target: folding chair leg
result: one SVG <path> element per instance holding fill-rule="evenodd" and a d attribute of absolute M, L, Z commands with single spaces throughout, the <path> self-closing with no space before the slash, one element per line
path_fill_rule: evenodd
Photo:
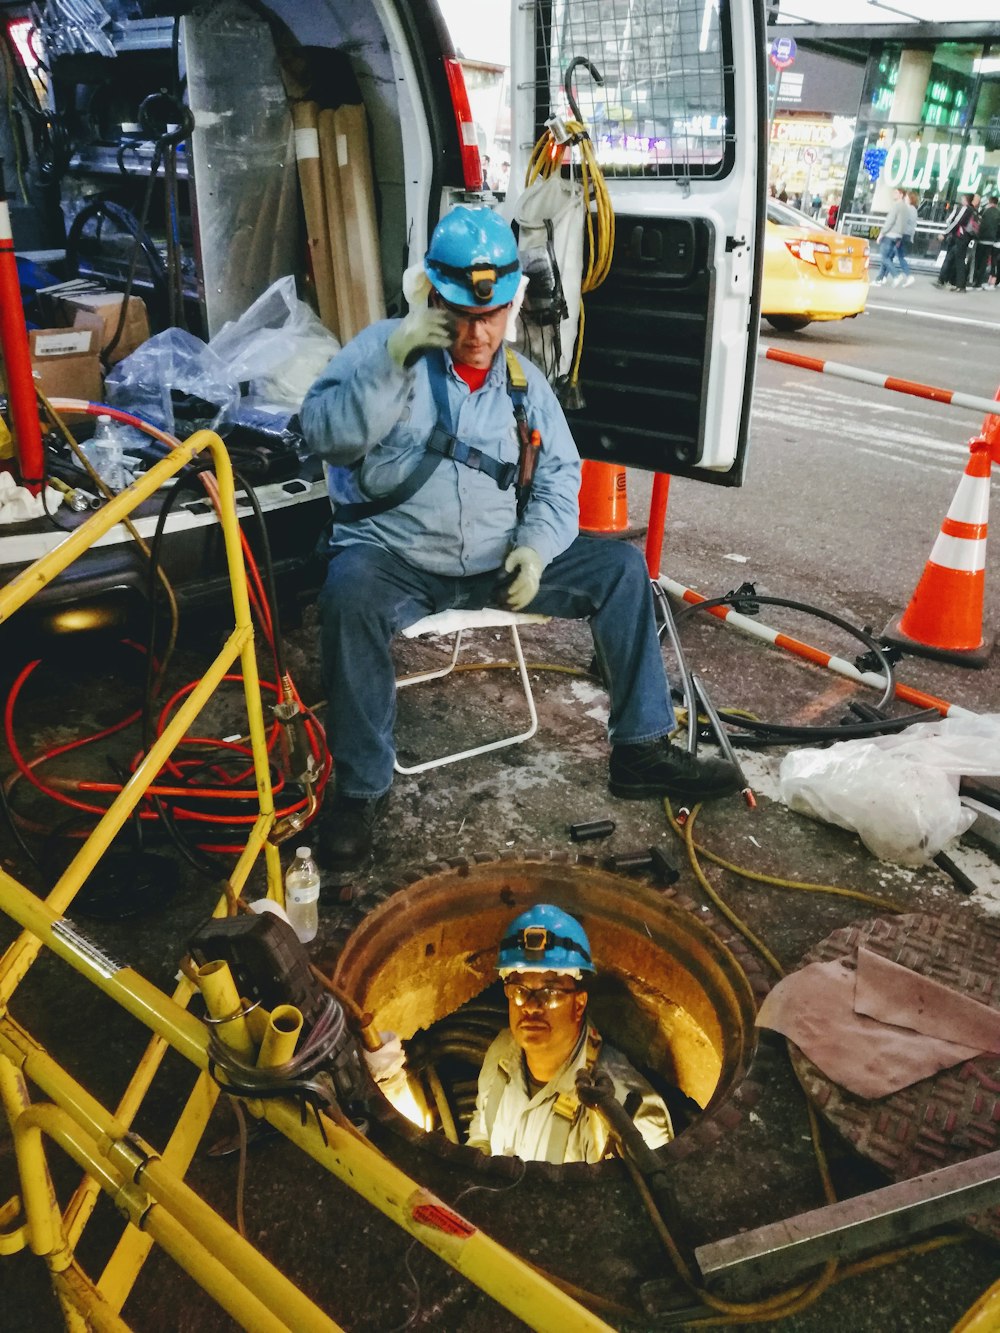
<path fill-rule="evenodd" d="M 454 635 L 453 650 L 451 659 L 448 665 L 443 668 L 416 673 L 403 677 L 397 678 L 396 684 L 397 689 L 424 681 L 441 678 L 449 674 L 453 671 L 457 661 L 463 637 L 464 630 L 457 630 Z"/>
<path fill-rule="evenodd" d="M 521 683 L 528 709 L 530 725 L 528 729 L 517 734 L 411 766 L 400 765 L 398 758 L 393 762 L 396 772 L 406 775 L 417 773 L 526 741 L 537 733 L 538 719 L 529 676 L 517 627 L 512 623 L 509 627 Z M 415 683 L 419 680 L 436 678 L 448 674 L 454 667 L 458 650 L 457 645 L 451 663 L 446 669 L 430 673 L 407 677 L 399 681 L 398 685 Z"/>

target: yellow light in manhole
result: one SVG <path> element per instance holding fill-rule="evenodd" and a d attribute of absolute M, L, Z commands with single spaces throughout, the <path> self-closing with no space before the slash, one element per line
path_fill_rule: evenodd
<path fill-rule="evenodd" d="M 376 1031 L 395 1033 L 406 1042 L 467 1013 L 479 1030 L 491 1018 L 482 1001 L 495 994 L 497 945 L 511 919 L 533 903 L 552 902 L 577 916 L 590 940 L 598 975 L 590 987 L 590 1012 L 602 1034 L 644 1072 L 674 1085 L 705 1110 L 720 1104 L 736 1089 L 748 1070 L 755 1046 L 755 996 L 739 959 L 693 907 L 631 879 L 570 859 L 498 858 L 431 871 L 385 901 L 359 924 L 347 941 L 337 963 L 333 979 L 373 1020 Z M 399 1110 L 417 1126 L 435 1124 L 434 1099 L 411 1081 Z M 483 1049 L 506 1021 L 506 1008 L 494 1010 L 495 1027 L 482 1037 Z"/>

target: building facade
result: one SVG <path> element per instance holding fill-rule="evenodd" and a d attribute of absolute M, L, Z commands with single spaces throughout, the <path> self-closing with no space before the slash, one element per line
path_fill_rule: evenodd
<path fill-rule="evenodd" d="M 835 205 L 842 227 L 860 234 L 878 233 L 878 217 L 886 212 L 895 188 L 916 191 L 921 224 L 914 253 L 934 259 L 936 234 L 955 201 L 965 192 L 985 197 L 1000 193 L 1000 24 L 903 24 L 849 29 L 814 24 L 774 25 L 768 30 L 771 37 L 794 35 L 795 57 L 781 72 L 772 69 L 769 182 L 809 212 Z"/>

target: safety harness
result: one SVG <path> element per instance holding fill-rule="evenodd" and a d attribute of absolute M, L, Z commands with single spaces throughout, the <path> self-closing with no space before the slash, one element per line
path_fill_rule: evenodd
<path fill-rule="evenodd" d="M 546 1160 L 557 1163 L 564 1161 L 570 1133 L 586 1111 L 575 1091 L 561 1092 L 549 1108 L 553 1119 L 548 1138 L 546 1152 Z M 498 1066 L 499 1077 L 490 1088 L 484 1107 L 484 1121 L 487 1138 L 491 1137 L 502 1099 L 511 1078 L 504 1068 Z M 600 1055 L 602 1040 L 596 1029 L 588 1023 L 586 1033 L 586 1048 L 584 1069 L 591 1074 Z"/>
<path fill-rule="evenodd" d="M 335 518 L 336 523 L 349 523 L 380 514 L 407 501 L 424 485 L 443 459 L 447 458 L 491 477 L 501 491 L 507 491 L 517 482 L 517 511 L 520 518 L 530 494 L 532 468 L 525 469 L 525 459 L 537 452 L 532 446 L 526 408 L 527 379 L 514 351 L 506 346 L 506 386 L 511 402 L 519 439 L 520 463 L 504 463 L 459 439 L 441 424 L 449 417 L 444 377 L 431 376 L 432 390 L 438 410 L 438 420 L 425 443 L 425 454 L 413 469 L 395 488 L 374 500 L 336 505 Z"/>

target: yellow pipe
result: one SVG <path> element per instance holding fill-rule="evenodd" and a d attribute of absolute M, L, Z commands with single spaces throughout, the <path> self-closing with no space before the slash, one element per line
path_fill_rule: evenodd
<path fill-rule="evenodd" d="M 19 1195 L 14 1195 L 0 1207 L 0 1257 L 18 1253 L 29 1244 L 26 1224 L 21 1224 L 8 1231 L 7 1227 L 22 1212 L 22 1203 Z"/>
<path fill-rule="evenodd" d="M 51 1275 L 52 1284 L 61 1307 L 66 1333 L 110 1333 L 122 1333 L 122 1320 L 116 1319 L 114 1324 L 110 1325 L 102 1321 L 99 1315 L 90 1321 L 80 1312 L 80 1305 L 87 1303 L 88 1298 L 83 1285 L 75 1282 L 71 1279 L 83 1275 L 71 1267 L 62 1273 Z"/>
<path fill-rule="evenodd" d="M 229 639 L 221 652 L 186 699 L 48 895 L 46 901 L 55 913 L 63 913 L 72 902 L 80 888 L 126 822 L 174 749 L 187 732 L 239 653 L 238 630 Z M 0 961 L 0 1007 L 5 1006 L 37 956 L 41 943 L 21 935 Z"/>
<path fill-rule="evenodd" d="M 162 1155 L 163 1163 L 183 1178 L 198 1147 L 219 1095 L 219 1086 L 205 1071 L 198 1076 Z M 125 1230 L 98 1281 L 98 1288 L 111 1306 L 120 1311 L 130 1293 L 153 1242 L 152 1236 L 132 1226 Z"/>
<path fill-rule="evenodd" d="M 365 1140 L 324 1118 L 327 1143 L 313 1117 L 303 1126 L 297 1105 L 271 1098 L 265 1105 L 266 1118 L 314 1159 L 499 1302 L 542 1333 L 563 1333 L 566 1325 L 582 1332 L 607 1329 L 604 1323 L 552 1285 L 547 1279 L 423 1190 Z M 133 1013 L 200 1068 L 207 1066 L 207 1036 L 204 1026 L 129 968 L 109 974 L 83 952 L 69 948 L 63 932 L 53 932 L 51 909 L 0 870 L 0 908 L 43 938 L 51 948 L 129 1012 Z M 57 1100 L 63 1101 L 49 1086 L 64 1089 L 73 1080 L 53 1062 L 48 1065 L 36 1056 L 24 1064 L 25 1074 Z M 420 1219 L 434 1216 L 436 1207 L 455 1220 L 456 1234 L 448 1233 Z M 78 1089 L 72 1088 L 73 1103 L 107 1113 Z M 9 1024 L 0 1021 L 0 1047 Z"/>
<path fill-rule="evenodd" d="M 169 1047 L 163 1038 L 154 1035 L 135 1069 L 114 1113 L 122 1124 L 131 1125 L 162 1063 L 163 1058 Z M 100 1192 L 98 1184 L 91 1177 L 84 1177 L 71 1199 L 64 1213 L 64 1223 L 69 1244 L 74 1250 L 92 1213 Z M 182 977 L 172 995 L 176 1003 L 185 1006 L 198 989 L 186 977 Z"/>
<path fill-rule="evenodd" d="M 338 1333 L 338 1326 L 211 1209 L 159 1162 L 150 1162 L 132 1172 L 134 1148 L 112 1140 L 105 1145 L 94 1143 L 59 1105 L 32 1105 L 13 1126 L 15 1137 L 47 1135 L 87 1172 L 96 1175 L 111 1198 L 136 1199 L 135 1185 L 127 1183 L 130 1176 L 151 1199 L 131 1221 L 151 1233 L 156 1241 L 243 1327 L 275 1333 L 288 1329 Z"/>
<path fill-rule="evenodd" d="M 109 809 L 49 895 L 50 904 L 58 913 L 65 910 L 129 816 L 239 654 L 261 815 L 238 868 L 244 882 L 263 845 L 269 894 L 281 902 L 282 882 L 279 851 L 267 843 L 267 835 L 275 819 L 264 721 L 238 520 L 231 462 L 221 439 L 212 432 L 200 431 L 111 501 L 53 550 L 0 591 L 0 621 L 14 612 L 126 514 L 204 448 L 212 454 L 219 486 L 219 516 L 224 538 L 236 626 L 226 645 Z M 1 969 L 0 1007 L 6 1002 L 37 956 L 38 943 L 21 938 L 7 951 L 7 969 Z"/>
<path fill-rule="evenodd" d="M 255 1047 L 259 1050 L 262 1043 L 271 1018 L 270 1012 L 259 1005 L 246 1014 L 246 1018 L 249 1032 Z M 245 1001 L 245 1006 L 249 1003 Z"/>
<path fill-rule="evenodd" d="M 209 447 L 215 459 L 217 451 L 211 447 L 211 440 L 216 440 L 224 450 L 220 439 L 202 430 L 169 454 L 67 536 L 52 550 L 28 567 L 0 590 L 0 624 L 8 618 L 114 526 L 194 458 L 202 449 Z"/>
<path fill-rule="evenodd" d="M 271 1068 L 285 1064 L 292 1059 L 303 1025 L 302 1012 L 296 1007 L 286 1003 L 275 1007 L 265 1028 L 257 1060 L 257 1068 Z"/>
<path fill-rule="evenodd" d="M 550 1282 L 542 1274 L 469 1223 L 452 1208 L 412 1180 L 359 1135 L 323 1118 L 326 1142 L 313 1116 L 303 1126 L 298 1108 L 292 1102 L 269 1100 L 265 1107 L 266 1119 L 320 1164 L 538 1333 L 599 1333 L 610 1333 L 609 1326 Z M 447 1231 L 434 1221 L 442 1217 Z"/>
<path fill-rule="evenodd" d="M 58 1203 L 46 1161 L 40 1135 L 18 1137 L 16 1127 L 31 1105 L 25 1078 L 19 1069 L 7 1059 L 0 1056 L 0 1099 L 12 1130 L 25 1219 L 26 1237 L 32 1252 L 51 1261 L 54 1268 L 65 1267 L 71 1257 L 66 1250 Z"/>
<path fill-rule="evenodd" d="M 210 1017 L 214 1020 L 220 1039 L 246 1061 L 252 1061 L 256 1053 L 244 1012 L 244 1003 L 240 997 L 228 965 L 224 960 L 214 960 L 197 968 L 198 985 L 202 992 Z"/>
<path fill-rule="evenodd" d="M 974 1305 L 968 1310 L 954 1327 L 951 1333 L 995 1333 L 1000 1324 L 1000 1282 L 996 1282 L 981 1295 Z"/>

